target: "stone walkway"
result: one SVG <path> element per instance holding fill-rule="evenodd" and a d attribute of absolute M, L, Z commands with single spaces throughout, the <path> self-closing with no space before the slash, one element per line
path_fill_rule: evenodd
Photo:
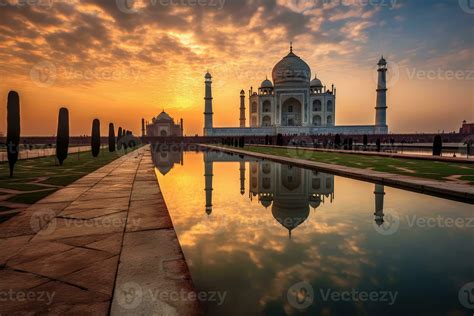
<path fill-rule="evenodd" d="M 134 152 L 122 157 L 45 198 L 18 215 L 0 225 L 0 314 L 52 314 L 125 315 L 146 314 L 169 315 L 200 315 L 200 309 L 195 297 L 191 279 L 165 203 L 157 182 L 148 145 Z"/>
<path fill-rule="evenodd" d="M 474 186 L 457 183 L 451 183 L 435 180 L 418 178 L 410 176 L 400 175 L 385 172 L 381 172 L 365 169 L 360 169 L 338 165 L 330 164 L 295 158 L 291 158 L 275 155 L 253 152 L 240 149 L 209 145 L 200 145 L 203 147 L 211 149 L 245 155 L 262 159 L 266 159 L 286 164 L 289 164 L 304 168 L 317 169 L 324 172 L 328 172 L 332 174 L 363 180 L 372 181 L 387 185 L 411 190 L 457 200 L 467 201 L 473 204 L 474 200 Z"/>

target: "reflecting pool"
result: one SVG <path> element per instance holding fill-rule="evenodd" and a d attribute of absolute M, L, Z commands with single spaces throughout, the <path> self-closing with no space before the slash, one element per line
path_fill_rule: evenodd
<path fill-rule="evenodd" d="M 202 305 L 207 315 L 473 315 L 474 308 L 474 277 L 474 226 L 472 205 L 438 198 L 375 184 L 252 158 L 213 152 L 159 152 L 154 155 L 157 175 L 198 294 L 202 295 Z"/>

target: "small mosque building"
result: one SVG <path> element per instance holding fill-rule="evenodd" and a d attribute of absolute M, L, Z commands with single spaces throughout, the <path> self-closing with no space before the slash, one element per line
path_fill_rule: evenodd
<path fill-rule="evenodd" d="M 144 127 L 145 136 L 152 137 L 182 137 L 184 134 L 184 123 L 182 118 L 179 124 L 176 124 L 173 118 L 167 113 L 163 110 L 158 116 L 152 119 L 151 123 L 143 123 Z"/>

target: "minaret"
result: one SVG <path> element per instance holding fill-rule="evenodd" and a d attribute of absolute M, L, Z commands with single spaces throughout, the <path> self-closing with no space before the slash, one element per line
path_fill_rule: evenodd
<path fill-rule="evenodd" d="M 181 135 L 182 136 L 184 136 L 184 121 L 182 117 L 180 120 Z"/>
<path fill-rule="evenodd" d="M 245 193 L 245 171 L 246 173 L 245 161 L 241 161 L 240 164 L 240 191 L 241 195 L 244 195 Z"/>
<path fill-rule="evenodd" d="M 142 118 L 142 137 L 145 137 L 146 135 L 145 123 L 145 119 Z"/>
<path fill-rule="evenodd" d="M 378 73 L 377 96 L 376 111 L 375 130 L 376 134 L 388 134 L 388 128 L 386 119 L 387 103 L 386 99 L 387 89 L 387 76 L 386 78 L 387 70 L 387 63 L 383 56 L 378 63 Z"/>
<path fill-rule="evenodd" d="M 205 182 L 206 204 L 206 208 L 205 210 L 208 215 L 211 215 L 212 211 L 212 202 L 213 180 L 213 162 L 209 159 L 207 157 L 207 153 L 204 153 L 205 175 Z"/>
<path fill-rule="evenodd" d="M 245 94 L 244 90 L 241 90 L 240 97 L 240 126 L 241 128 L 245 128 L 246 124 L 245 109 Z"/>
<path fill-rule="evenodd" d="M 208 71 L 205 76 L 205 109 L 204 116 L 205 120 L 204 131 L 204 136 L 208 136 L 210 133 L 213 127 L 213 113 L 212 104 L 213 100 L 212 93 L 212 77 L 211 75 Z"/>
<path fill-rule="evenodd" d="M 375 184 L 375 192 L 374 190 L 375 198 L 375 214 L 374 212 L 375 218 L 375 223 L 379 226 L 381 226 L 384 222 L 384 198 L 385 194 L 384 190 L 384 186 L 379 184 Z"/>

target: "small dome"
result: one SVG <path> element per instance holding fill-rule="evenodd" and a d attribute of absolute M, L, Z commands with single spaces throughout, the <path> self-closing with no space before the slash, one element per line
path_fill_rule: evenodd
<path fill-rule="evenodd" d="M 273 88 L 273 83 L 269 80 L 268 79 L 264 80 L 261 84 L 261 88 Z"/>
<path fill-rule="evenodd" d="M 316 75 L 315 78 L 311 81 L 310 86 L 316 88 L 322 88 L 323 86 L 322 82 L 317 77 Z"/>
<path fill-rule="evenodd" d="M 208 71 L 205 76 L 206 79 L 211 79 L 212 77 L 210 73 Z"/>
<path fill-rule="evenodd" d="M 378 66 L 386 66 L 387 64 L 387 62 L 383 56 L 382 56 L 378 63 Z"/>

